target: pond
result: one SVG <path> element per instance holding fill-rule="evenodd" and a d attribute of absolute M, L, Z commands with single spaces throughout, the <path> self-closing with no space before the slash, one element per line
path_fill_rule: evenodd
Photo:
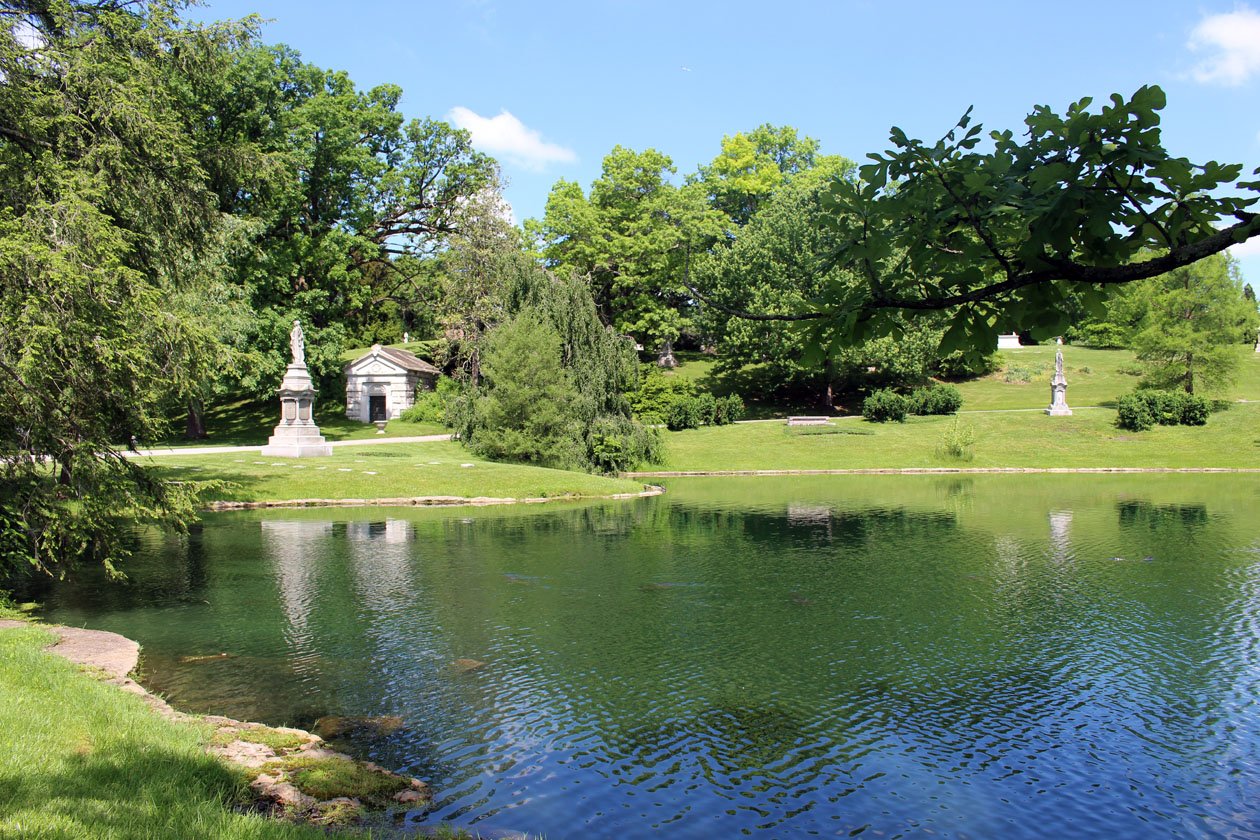
<path fill-rule="evenodd" d="M 438 795 L 431 809 L 408 815 L 411 828 L 443 820 L 484 833 L 517 830 L 564 837 L 710 837 L 718 834 L 1002 837 L 1171 837 L 1251 834 L 1260 826 L 1260 476 L 1034 476 L 678 478 L 661 497 L 630 502 L 472 509 L 326 509 L 213 515 L 187 538 L 152 536 L 120 585 L 88 575 L 51 593 L 48 620 L 118 631 L 143 643 L 144 682 L 183 709 L 309 728 L 321 716 L 387 717 L 392 725 L 350 727 L 340 747 L 431 782 Z"/>

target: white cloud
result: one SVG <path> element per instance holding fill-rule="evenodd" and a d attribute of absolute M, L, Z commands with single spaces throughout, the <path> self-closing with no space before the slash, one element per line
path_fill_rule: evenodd
<path fill-rule="evenodd" d="M 1192 32 L 1188 45 L 1191 50 L 1205 53 L 1204 59 L 1192 69 L 1191 74 L 1195 80 L 1204 83 L 1217 83 L 1233 86 L 1241 85 L 1260 71 L 1260 14 L 1245 6 L 1239 6 L 1232 12 L 1210 15 L 1202 19 Z"/>
<path fill-rule="evenodd" d="M 490 154 L 503 157 L 512 162 L 532 170 L 540 171 L 551 163 L 570 163 L 577 160 L 576 152 L 563 146 L 544 141 L 540 132 L 524 125 L 517 117 L 505 110 L 493 117 L 484 117 L 465 107 L 457 106 L 450 111 L 448 118 L 458 127 L 470 131 L 474 146 Z"/>

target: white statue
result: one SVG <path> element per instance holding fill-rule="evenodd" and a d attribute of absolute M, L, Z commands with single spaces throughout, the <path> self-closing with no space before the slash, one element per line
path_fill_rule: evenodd
<path fill-rule="evenodd" d="M 305 366 L 304 335 L 298 319 L 293 320 L 293 328 L 290 334 L 290 340 L 292 355 L 292 364 Z"/>
<path fill-rule="evenodd" d="M 1044 413 L 1053 416 L 1070 416 L 1072 412 L 1066 401 L 1066 395 L 1067 385 L 1064 373 L 1064 363 L 1062 351 L 1057 349 L 1055 361 L 1055 371 L 1051 385 L 1051 403 Z"/>

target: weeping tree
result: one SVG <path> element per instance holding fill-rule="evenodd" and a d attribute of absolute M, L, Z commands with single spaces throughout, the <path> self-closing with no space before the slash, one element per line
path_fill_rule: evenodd
<path fill-rule="evenodd" d="M 638 387 L 638 363 L 633 341 L 602 323 L 586 282 L 574 275 L 559 277 L 537 268 L 517 275 L 504 295 L 505 320 L 487 333 L 478 352 L 482 359 L 480 382 L 469 391 L 458 429 L 462 439 L 476 452 L 493 457 L 560 467 L 612 472 L 660 457 L 658 435 L 633 419 L 626 393 Z"/>

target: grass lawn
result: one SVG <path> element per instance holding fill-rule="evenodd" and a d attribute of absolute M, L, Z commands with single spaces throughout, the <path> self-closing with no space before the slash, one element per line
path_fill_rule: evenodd
<path fill-rule="evenodd" d="M 963 395 L 965 410 L 1028 408 L 1043 408 L 1050 403 L 1050 380 L 1054 370 L 1055 344 L 999 351 L 1003 369 L 986 377 L 956 384 Z M 1134 390 L 1138 382 L 1137 363 L 1129 350 L 1103 350 L 1064 345 L 1065 373 L 1068 384 L 1068 403 L 1073 406 L 1112 406 L 1119 396 Z M 1237 349 L 1239 364 L 1235 385 L 1221 396 L 1232 401 L 1241 399 L 1260 400 L 1260 357 L 1251 346 L 1239 345 Z"/>
<path fill-rule="evenodd" d="M 431 496 L 489 497 L 504 498 L 552 497 L 575 495 L 601 496 L 642 491 L 641 482 L 522 465 L 495 463 L 477 459 L 456 443 L 444 441 L 336 449 L 331 457 L 297 459 L 265 458 L 253 453 L 230 453 L 203 455 L 173 455 L 145 460 L 167 478 L 227 481 L 229 486 L 209 493 L 206 500 L 257 501 L 304 499 L 389 498 Z"/>
<path fill-rule="evenodd" d="M 1002 369 L 986 377 L 955 384 L 963 394 L 965 410 L 1044 408 L 1050 401 L 1049 387 L 1054 368 L 1055 344 L 999 351 Z M 1104 350 L 1064 345 L 1069 404 L 1073 406 L 1113 406 L 1118 396 L 1133 391 L 1138 381 L 1137 362 L 1128 350 Z M 681 365 L 666 374 L 692 382 L 719 395 L 741 391 L 741 381 L 749 377 L 740 373 L 718 377 L 714 370 L 718 357 L 696 353 L 675 353 Z M 1240 399 L 1260 400 L 1260 357 L 1249 344 L 1236 347 L 1240 361 L 1236 383 L 1223 397 L 1232 401 Z M 817 407 L 804 402 L 797 404 L 764 404 L 748 402 L 748 417 L 753 419 L 817 413 Z"/>
<path fill-rule="evenodd" d="M 0 755 L 0 836 L 30 838 L 311 838 L 328 838 L 323 830 L 305 828 L 232 811 L 244 790 L 244 780 L 203 751 L 210 729 L 158 719 L 140 698 L 89 677 L 72 664 L 41 649 L 53 640 L 53 635 L 34 626 L 0 630 Z"/>
<path fill-rule="evenodd" d="M 748 423 L 668 433 L 666 439 L 667 462 L 659 470 L 842 469 L 952 467 L 1237 467 L 1260 468 L 1260 404 L 1246 404 L 1212 414 L 1206 427 L 1158 427 L 1143 433 L 1128 432 L 1115 428 L 1113 409 L 1078 409 L 1072 417 L 1050 418 L 1039 411 L 961 413 L 957 422 L 974 430 L 976 440 L 971 460 L 955 459 L 941 453 L 943 441 L 955 417 L 911 417 L 904 423 L 876 424 L 857 418 L 834 419 L 831 426 L 789 428 L 778 422 Z"/>
<path fill-rule="evenodd" d="M 182 437 L 183 419 L 179 420 L 170 439 L 159 441 L 141 441 L 142 446 L 180 447 L 213 445 L 260 446 L 265 445 L 279 419 L 280 407 L 278 399 L 263 402 L 237 401 L 208 409 L 205 419 L 207 438 L 200 440 L 187 440 Z M 375 426 L 350 420 L 345 415 L 344 401 L 325 401 L 316 406 L 315 419 L 326 439 L 331 441 L 378 438 Z M 383 437 L 400 437 L 449 433 L 449 429 L 434 423 L 413 423 L 401 420 L 390 420 Z"/>

